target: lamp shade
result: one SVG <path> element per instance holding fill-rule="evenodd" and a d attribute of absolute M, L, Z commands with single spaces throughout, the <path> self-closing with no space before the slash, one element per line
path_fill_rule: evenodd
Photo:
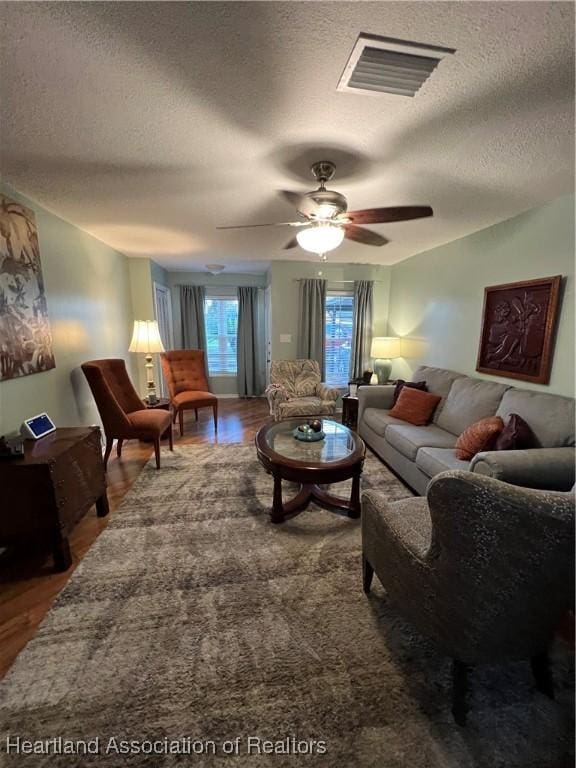
<path fill-rule="evenodd" d="M 400 357 L 400 338 L 396 337 L 374 337 L 372 341 L 370 356 L 373 358 L 383 358 L 387 359 Z"/>
<path fill-rule="evenodd" d="M 314 253 L 321 254 L 332 250 L 336 248 L 342 243 L 345 234 L 343 228 L 326 222 L 321 222 L 300 230 L 296 235 L 297 242 L 303 249 Z"/>
<path fill-rule="evenodd" d="M 132 339 L 129 348 L 130 352 L 144 353 L 148 354 L 153 353 L 163 352 L 164 350 L 158 327 L 157 321 L 134 321 L 134 327 Z"/>

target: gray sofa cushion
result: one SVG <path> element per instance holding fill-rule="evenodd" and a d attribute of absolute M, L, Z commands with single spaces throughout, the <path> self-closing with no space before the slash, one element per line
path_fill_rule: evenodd
<path fill-rule="evenodd" d="M 443 398 L 437 407 L 432 421 L 437 424 L 439 416 L 442 411 L 445 400 L 451 388 L 452 384 L 456 379 L 465 378 L 464 375 L 450 370 L 426 366 L 420 366 L 415 372 L 412 377 L 413 382 L 425 381 L 429 392 L 439 395 Z"/>
<path fill-rule="evenodd" d="M 511 413 L 515 413 L 522 417 L 532 429 L 541 447 L 547 448 L 569 446 L 575 446 L 574 422 L 575 418 L 575 404 L 574 399 L 557 395 L 546 394 L 534 391 L 512 388 L 506 391 L 496 412 L 505 422 Z"/>
<path fill-rule="evenodd" d="M 509 386 L 490 381 L 466 377 L 453 380 L 452 385 L 439 415 L 435 420 L 438 426 L 456 435 L 460 435 L 465 429 L 479 420 L 495 414 L 504 394 Z"/>
<path fill-rule="evenodd" d="M 470 465 L 470 461 L 464 461 L 457 458 L 454 449 L 448 448 L 422 448 L 417 452 L 416 465 L 429 476 L 432 477 L 441 472 L 448 470 L 458 470 L 469 471 Z"/>
<path fill-rule="evenodd" d="M 411 378 L 413 382 L 425 381 L 429 392 L 443 397 L 447 396 L 454 380 L 460 378 L 465 378 L 464 375 L 450 370 L 426 366 L 419 366 Z"/>
<path fill-rule="evenodd" d="M 456 437 L 433 424 L 426 426 L 417 426 L 404 423 L 401 425 L 390 425 L 386 430 L 386 438 L 387 442 L 402 454 L 414 462 L 418 451 L 421 447 L 433 447 L 454 448 L 456 441 Z"/>
<path fill-rule="evenodd" d="M 384 436 L 387 427 L 393 424 L 400 425 L 406 424 L 406 422 L 396 418 L 389 416 L 389 411 L 370 407 L 365 409 L 363 416 L 364 423 L 372 429 L 378 436 Z"/>

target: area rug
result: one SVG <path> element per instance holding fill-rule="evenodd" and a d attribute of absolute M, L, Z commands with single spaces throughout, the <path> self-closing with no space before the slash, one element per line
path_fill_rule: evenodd
<path fill-rule="evenodd" d="M 257 462 L 253 445 L 185 446 L 164 455 L 160 472 L 148 463 L 111 522 L 89 552 L 30 643 L 16 661 L 1 688 L 0 764 L 9 768 L 33 766 L 223 766 L 272 767 L 321 765 L 330 768 L 562 768 L 571 764 L 571 701 L 569 669 L 561 655 L 556 658 L 557 699 L 554 703 L 535 691 L 527 663 L 477 670 L 468 728 L 456 727 L 450 713 L 449 661 L 403 620 L 378 583 L 369 599 L 361 590 L 359 522 L 313 507 L 279 527 L 268 522 L 273 482 Z M 411 493 L 371 454 L 366 460 L 363 488 L 379 488 L 391 501 Z M 350 488 L 344 483 L 332 490 L 342 494 Z"/>

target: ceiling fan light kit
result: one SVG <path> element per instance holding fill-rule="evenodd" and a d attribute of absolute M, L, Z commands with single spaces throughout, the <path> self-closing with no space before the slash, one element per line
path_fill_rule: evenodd
<path fill-rule="evenodd" d="M 323 254 L 337 248 L 343 241 L 345 233 L 342 227 L 326 222 L 320 221 L 305 229 L 300 230 L 296 236 L 298 243 L 304 250 L 318 254 Z"/>

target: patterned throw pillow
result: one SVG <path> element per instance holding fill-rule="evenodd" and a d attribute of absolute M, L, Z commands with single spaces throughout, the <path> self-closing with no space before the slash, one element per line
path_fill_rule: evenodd
<path fill-rule="evenodd" d="M 430 420 L 436 407 L 441 400 L 441 396 L 434 395 L 417 389 L 404 387 L 401 391 L 398 399 L 393 408 L 389 411 L 389 415 L 415 425 L 420 426 L 426 425 Z"/>
<path fill-rule="evenodd" d="M 504 427 L 504 421 L 498 416 L 493 416 L 479 420 L 470 426 L 459 436 L 455 447 L 456 457 L 461 460 L 470 460 L 478 453 L 485 450 L 489 450 L 494 444 Z"/>
<path fill-rule="evenodd" d="M 497 450 L 513 450 L 528 449 L 538 447 L 538 442 L 532 430 L 525 420 L 521 418 L 518 414 L 510 414 L 509 419 L 501 433 L 498 437 L 494 449 Z"/>
<path fill-rule="evenodd" d="M 426 392 L 427 388 L 426 382 L 407 382 L 404 380 L 400 379 L 395 382 L 395 389 L 392 404 L 393 408 L 396 403 L 403 388 L 406 387 L 417 389 Z"/>

